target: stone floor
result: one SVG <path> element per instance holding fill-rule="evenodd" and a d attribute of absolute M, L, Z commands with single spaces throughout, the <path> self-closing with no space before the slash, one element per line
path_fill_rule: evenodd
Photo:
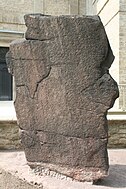
<path fill-rule="evenodd" d="M 93 185 L 90 183 L 81 183 L 76 181 L 72 181 L 71 179 L 65 177 L 59 176 L 55 177 L 47 176 L 41 176 L 37 175 L 32 171 L 31 171 L 26 162 L 25 156 L 23 151 L 1 151 L 0 154 L 0 189 L 39 189 L 91 189 L 126 189 L 126 149 L 122 149 L 118 150 L 109 150 L 110 167 L 109 172 L 109 176 L 103 180 L 98 182 L 97 184 Z"/>

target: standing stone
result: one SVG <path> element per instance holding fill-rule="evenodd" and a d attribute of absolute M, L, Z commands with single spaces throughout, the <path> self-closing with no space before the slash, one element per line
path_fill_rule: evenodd
<path fill-rule="evenodd" d="M 118 88 L 116 83 L 110 75 L 108 71 L 114 59 L 104 28 L 98 16 L 50 16 L 34 14 L 24 16 L 27 29 L 25 36 L 27 40 L 19 41 L 14 41 L 10 46 L 10 50 L 7 56 L 7 60 L 10 71 L 15 78 L 16 88 L 16 96 L 15 105 L 19 126 L 22 132 L 21 138 L 24 148 L 27 160 L 32 168 L 38 165 L 63 174 L 81 181 L 90 181 L 99 179 L 107 175 L 108 167 L 107 142 L 108 138 L 108 128 L 106 116 L 107 112 L 113 105 L 115 100 L 118 96 Z"/>

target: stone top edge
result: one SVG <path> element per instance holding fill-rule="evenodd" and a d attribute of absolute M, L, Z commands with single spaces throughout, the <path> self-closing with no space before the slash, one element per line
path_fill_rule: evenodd
<path fill-rule="evenodd" d="M 100 17 L 97 15 L 49 15 L 38 13 L 34 13 L 36 14 L 28 14 L 24 15 L 24 19 L 31 18 L 35 19 L 36 18 L 84 18 L 91 19 L 95 20 L 100 21 Z"/>

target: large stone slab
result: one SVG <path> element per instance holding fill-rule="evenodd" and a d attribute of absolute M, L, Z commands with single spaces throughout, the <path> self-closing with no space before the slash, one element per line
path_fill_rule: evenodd
<path fill-rule="evenodd" d="M 80 181 L 90 181 L 99 179 L 107 175 L 108 167 L 107 142 L 108 138 L 108 128 L 106 116 L 107 110 L 113 106 L 115 100 L 118 96 L 118 88 L 116 83 L 110 75 L 108 71 L 114 59 L 104 28 L 98 16 L 47 16 L 38 14 L 36 15 L 25 15 L 25 21 L 27 28 L 26 35 L 26 40 L 13 42 L 10 46 L 10 50 L 7 56 L 8 67 L 15 78 L 16 88 L 16 98 L 15 105 L 19 126 L 22 132 L 21 137 L 27 160 L 31 167 L 41 166 L 66 175 Z"/>

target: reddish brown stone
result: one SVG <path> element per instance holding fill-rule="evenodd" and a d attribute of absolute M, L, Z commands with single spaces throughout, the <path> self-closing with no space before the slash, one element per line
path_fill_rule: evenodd
<path fill-rule="evenodd" d="M 74 16 L 60 16 L 58 17 L 38 15 L 26 15 L 25 20 L 27 28 L 26 36 L 26 40 L 13 42 L 10 46 L 10 50 L 7 56 L 8 67 L 15 78 L 16 88 L 16 97 L 15 106 L 20 129 L 22 130 L 22 140 L 27 160 L 31 166 L 38 164 L 56 171 L 81 181 L 95 180 L 103 177 L 107 175 L 108 167 L 107 142 L 108 131 L 106 118 L 107 110 L 113 106 L 115 100 L 118 96 L 118 88 L 116 83 L 110 75 L 108 71 L 114 59 L 103 25 L 98 17 Z"/>

